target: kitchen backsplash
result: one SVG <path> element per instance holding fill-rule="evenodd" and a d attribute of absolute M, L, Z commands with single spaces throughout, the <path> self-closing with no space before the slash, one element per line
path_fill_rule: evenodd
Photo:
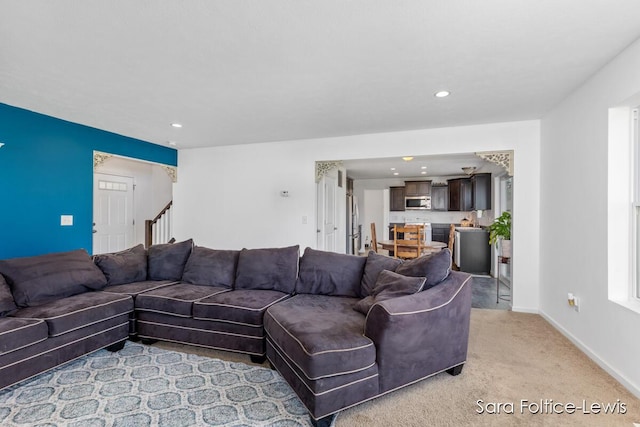
<path fill-rule="evenodd" d="M 407 211 L 401 212 L 397 211 L 389 212 L 389 223 L 407 223 L 418 222 L 441 223 L 459 223 L 463 219 L 472 220 L 472 214 L 475 220 L 475 212 L 470 212 L 452 211 L 448 212 L 440 211 Z M 486 210 L 482 212 L 482 218 L 479 218 L 479 224 L 483 226 L 487 226 L 491 224 L 493 220 L 493 210 Z"/>

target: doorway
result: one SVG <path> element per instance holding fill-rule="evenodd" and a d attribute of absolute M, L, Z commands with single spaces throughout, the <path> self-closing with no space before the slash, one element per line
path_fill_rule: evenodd
<path fill-rule="evenodd" d="M 105 153 L 94 152 L 94 219 L 93 254 L 119 251 L 145 242 L 145 221 L 155 218 L 172 199 L 175 176 L 175 168 L 170 168 L 164 165 Z M 129 227 L 126 234 L 121 231 L 111 227 L 108 223 L 126 223 Z M 126 186 L 131 195 L 127 202 L 118 199 Z M 100 180 L 105 189 L 100 190 Z M 111 200 L 104 194 L 109 193 Z M 105 188 L 110 185 L 110 189 Z"/>

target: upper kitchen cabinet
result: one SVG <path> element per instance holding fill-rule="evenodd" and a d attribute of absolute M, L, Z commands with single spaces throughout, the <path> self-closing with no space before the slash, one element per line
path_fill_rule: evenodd
<path fill-rule="evenodd" d="M 431 181 L 405 181 L 405 185 L 404 190 L 405 196 L 429 196 L 431 193 Z"/>
<path fill-rule="evenodd" d="M 458 178 L 454 179 L 448 180 L 448 197 L 449 195 L 448 208 L 449 211 L 469 211 L 473 209 L 473 203 L 471 179 L 467 178 Z"/>
<path fill-rule="evenodd" d="M 437 211 L 448 211 L 448 187 L 445 185 L 437 185 L 431 187 L 431 194 L 432 210 Z"/>
<path fill-rule="evenodd" d="M 472 195 L 473 201 L 472 205 L 474 210 L 486 210 L 491 209 L 491 185 L 492 181 L 490 173 L 483 173 L 479 174 L 476 174 L 471 177 Z"/>
<path fill-rule="evenodd" d="M 405 211 L 405 187 L 390 187 L 390 211 Z"/>

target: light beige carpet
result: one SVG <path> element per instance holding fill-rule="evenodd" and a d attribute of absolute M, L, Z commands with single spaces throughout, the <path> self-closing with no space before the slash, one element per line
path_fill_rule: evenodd
<path fill-rule="evenodd" d="M 633 423 L 640 423 L 640 401 L 586 356 L 539 315 L 509 312 L 511 311 L 473 309 L 472 314 L 468 360 L 461 374 L 455 377 L 442 373 L 413 385 L 341 412 L 336 419 L 336 427 L 367 426 L 613 426 L 633 427 Z M 554 414 L 553 404 L 558 411 L 567 404 L 582 406 L 585 402 L 589 407 L 593 404 L 614 405 L 613 414 L 598 414 L 577 410 L 572 414 Z M 171 344 L 159 344 L 164 347 L 250 363 L 247 356 Z M 533 405 L 525 406 L 521 414 L 521 400 L 541 405 L 537 414 Z M 497 409 L 495 404 L 503 404 L 500 415 L 487 413 Z M 486 413 L 478 414 L 482 406 Z M 479 407 L 478 400 L 484 401 Z"/>

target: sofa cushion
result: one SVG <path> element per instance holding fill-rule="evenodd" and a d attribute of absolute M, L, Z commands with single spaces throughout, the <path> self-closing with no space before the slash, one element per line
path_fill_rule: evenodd
<path fill-rule="evenodd" d="M 14 299 L 9 286 L 6 282 L 3 276 L 0 274 L 0 317 L 3 317 L 17 309 Z"/>
<path fill-rule="evenodd" d="M 147 280 L 147 253 L 142 244 L 136 246 L 120 252 L 104 254 L 94 255 L 93 259 L 95 263 L 102 271 L 107 279 L 107 285 L 109 286 L 141 281 Z"/>
<path fill-rule="evenodd" d="M 218 250 L 195 246 L 192 251 L 185 266 L 182 278 L 182 282 L 194 284 L 216 286 L 233 287 L 240 251 L 232 250 Z"/>
<path fill-rule="evenodd" d="M 45 340 L 48 336 L 48 327 L 44 320 L 38 319 L 23 319 L 10 317 L 0 319 L 0 355 L 24 348 Z"/>
<path fill-rule="evenodd" d="M 293 293 L 295 286 L 298 271 L 299 245 L 282 248 L 242 249 L 239 256 L 235 282 L 235 289 L 251 289 L 274 290 L 287 293 Z"/>
<path fill-rule="evenodd" d="M 268 307 L 289 297 L 289 294 L 278 291 L 266 290 L 244 290 L 240 289 L 222 293 L 196 301 L 193 305 L 193 316 L 195 319 L 220 321 L 255 326 L 261 326 L 263 323 L 263 316 Z"/>
<path fill-rule="evenodd" d="M 19 318 L 29 318 L 42 319 L 47 323 L 49 336 L 54 337 L 132 312 L 134 307 L 132 298 L 127 295 L 121 295 L 105 292 L 86 292 L 81 294 L 59 299 L 34 307 L 23 308 L 13 315 Z"/>
<path fill-rule="evenodd" d="M 178 282 L 175 281 L 163 280 L 154 281 L 149 280 L 145 281 L 122 284 L 120 285 L 109 286 L 103 290 L 107 292 L 130 295 L 134 297 L 141 293 L 147 292 L 153 290 L 170 285 Z"/>
<path fill-rule="evenodd" d="M 375 286 L 380 272 L 384 270 L 395 271 L 398 266 L 402 264 L 402 260 L 379 254 L 373 251 L 370 251 L 367 256 L 361 283 L 360 292 L 360 296 L 365 297 L 371 294 L 371 292 Z"/>
<path fill-rule="evenodd" d="M 363 335 L 365 320 L 365 316 L 353 310 L 352 306 L 357 300 L 353 298 L 318 295 L 301 294 L 269 307 L 264 317 L 264 326 L 269 340 L 297 366 L 308 379 L 316 379 L 364 370 L 374 365 L 376 361 L 376 350 L 372 341 Z"/>
<path fill-rule="evenodd" d="M 153 245 L 148 248 L 148 280 L 171 280 L 176 281 L 181 279 L 186 262 L 192 250 L 193 244 L 192 238 L 182 242 Z"/>
<path fill-rule="evenodd" d="M 356 297 L 360 297 L 360 289 L 364 268 L 367 258 L 353 255 L 349 255 L 306 248 L 300 262 L 300 271 L 296 286 L 296 293 Z"/>
<path fill-rule="evenodd" d="M 0 273 L 4 275 L 11 288 L 16 304 L 20 307 L 27 307 L 42 304 L 52 300 L 70 296 L 93 290 L 98 290 L 106 287 L 107 281 L 103 273 L 93 262 L 85 250 L 81 249 L 72 251 L 47 254 L 38 256 L 0 260 Z"/>
<path fill-rule="evenodd" d="M 366 315 L 373 304 L 381 301 L 406 295 L 410 295 L 421 291 L 424 286 L 426 281 L 426 277 L 413 277 L 405 276 L 384 269 L 378 276 L 375 286 L 370 295 L 357 302 L 353 305 L 354 310 L 358 311 Z"/>
<path fill-rule="evenodd" d="M 220 293 L 229 291 L 229 288 L 210 286 L 178 283 L 169 286 L 163 287 L 147 292 L 138 295 L 135 300 L 135 304 L 136 310 L 149 311 L 174 315 L 184 317 L 192 317 L 192 307 L 194 302 Z"/>
<path fill-rule="evenodd" d="M 434 254 L 419 257 L 412 260 L 403 262 L 394 272 L 407 276 L 420 277 L 427 277 L 423 290 L 431 288 L 444 280 L 448 277 L 451 270 L 452 262 L 452 257 L 450 249 L 446 248 Z"/>

